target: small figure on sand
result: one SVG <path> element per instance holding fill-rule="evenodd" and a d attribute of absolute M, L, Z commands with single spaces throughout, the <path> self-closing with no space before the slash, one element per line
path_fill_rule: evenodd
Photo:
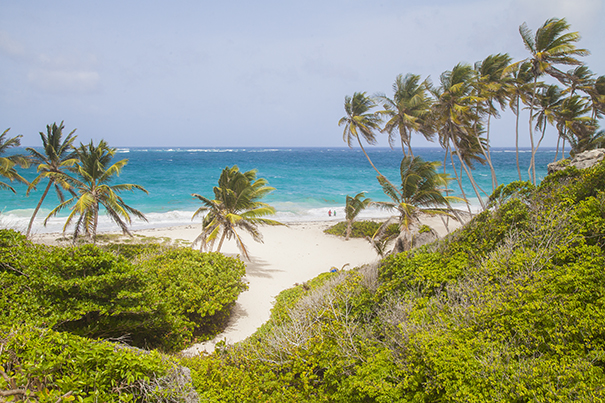
<path fill-rule="evenodd" d="M 330 209 L 328 212 L 329 217 L 333 216 L 332 215 L 332 211 Z"/>

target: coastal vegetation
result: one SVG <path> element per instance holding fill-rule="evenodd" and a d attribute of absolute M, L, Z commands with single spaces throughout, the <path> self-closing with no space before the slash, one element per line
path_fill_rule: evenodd
<path fill-rule="evenodd" d="M 537 187 L 526 181 L 498 187 L 488 202 L 488 208 L 459 230 L 434 243 L 384 259 L 380 264 L 337 273 L 328 273 L 279 294 L 270 321 L 244 342 L 223 346 L 211 356 L 183 359 L 183 363 L 191 368 L 195 387 L 202 401 L 240 402 L 253 401 L 277 402 L 460 401 L 598 401 L 605 398 L 603 363 L 605 317 L 604 290 L 605 238 L 605 162 L 581 172 L 573 167 L 549 176 Z"/>
<path fill-rule="evenodd" d="M 246 270 L 241 260 L 216 253 L 201 253 L 188 247 L 182 248 L 154 243 L 125 244 L 111 243 L 101 247 L 90 244 L 65 248 L 33 244 L 21 234 L 11 230 L 0 230 L 0 397 L 8 397 L 10 390 L 18 400 L 49 402 L 62 401 L 182 401 L 187 388 L 185 380 L 180 387 L 176 378 L 183 378 L 174 358 L 163 354 L 182 350 L 195 340 L 206 340 L 223 330 L 236 299 L 247 287 L 242 278 Z"/>

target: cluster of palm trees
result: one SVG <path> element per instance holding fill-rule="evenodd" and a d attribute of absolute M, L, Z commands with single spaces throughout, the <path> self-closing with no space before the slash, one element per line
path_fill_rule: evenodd
<path fill-rule="evenodd" d="M 412 135 L 416 133 L 431 141 L 436 138 L 445 151 L 443 165 L 444 173 L 448 157 L 464 198 L 466 198 L 460 181 L 463 173 L 467 176 L 482 207 L 485 208 L 484 197 L 489 195 L 474 180 L 472 170 L 475 163 L 488 164 L 491 170 L 492 192 L 499 184 L 492 162 L 490 148 L 490 127 L 492 119 L 508 106 L 516 116 L 517 167 L 519 180 L 523 180 L 519 160 L 519 117 L 522 106 L 529 110 L 529 138 L 531 146 L 531 158 L 528 170 L 529 180 L 536 184 L 535 155 L 550 124 L 558 131 L 557 159 L 561 145 L 561 159 L 565 153 L 565 144 L 569 142 L 571 155 L 590 149 L 605 146 L 605 131 L 598 131 L 598 121 L 605 112 L 605 76 L 596 77 L 578 58 L 589 54 L 588 50 L 575 47 L 581 36 L 576 32 L 569 32 L 570 25 L 564 19 L 548 19 L 534 34 L 525 23 L 518 28 L 529 55 L 526 59 L 514 62 L 508 54 L 491 55 L 473 65 L 460 63 L 442 74 L 437 86 L 415 74 L 400 75 L 395 79 L 392 98 L 382 93 L 371 96 L 361 91 L 345 97 L 345 116 L 339 120 L 339 125 L 344 125 L 343 139 L 350 146 L 356 141 L 381 179 L 401 196 L 401 192 L 378 171 L 363 147 L 362 138 L 369 144 L 377 144 L 377 133 L 387 133 L 391 146 L 399 141 L 404 155 L 414 157 L 412 146 Z M 544 76 L 553 77 L 561 86 L 540 81 Z M 559 70 L 561 66 L 576 66 L 568 71 Z"/>
<path fill-rule="evenodd" d="M 47 180 L 43 193 L 30 219 L 26 234 L 29 238 L 36 215 L 51 188 L 54 188 L 60 203 L 47 216 L 44 223 L 65 209 L 71 209 L 63 229 L 64 233 L 70 225 L 74 224 L 73 241 L 83 234 L 96 243 L 100 206 L 104 207 L 107 214 L 120 228 L 126 234 L 130 234 L 128 228 L 132 216 L 145 220 L 145 216 L 139 211 L 127 205 L 119 194 L 123 191 L 139 190 L 148 193 L 142 186 L 131 184 L 110 184 L 114 176 L 118 175 L 127 163 L 127 159 L 112 163 L 111 161 L 116 152 L 116 148 L 110 148 L 103 139 L 96 145 L 92 142 L 75 147 L 75 130 L 63 137 L 64 123 L 46 125 L 46 133 L 40 132 L 43 147 L 41 151 L 27 147 L 28 156 L 17 155 L 0 157 L 0 175 L 12 181 L 16 180 L 28 185 L 27 195 L 43 181 Z M 8 129 L 0 137 L 0 156 L 10 148 L 19 146 L 21 135 L 11 138 L 7 137 Z M 36 165 L 38 175 L 30 183 L 16 172 L 16 165 L 26 168 L 32 164 Z M 15 192 L 14 188 L 1 181 L 0 186 Z"/>

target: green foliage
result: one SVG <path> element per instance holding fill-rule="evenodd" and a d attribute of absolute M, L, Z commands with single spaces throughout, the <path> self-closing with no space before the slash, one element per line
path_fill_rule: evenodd
<path fill-rule="evenodd" d="M 356 238 L 362 238 L 373 237 L 380 227 L 381 223 L 373 221 L 357 221 L 352 223 L 352 230 L 351 237 Z M 339 236 L 346 236 L 346 232 L 347 222 L 340 222 L 323 231 L 326 233 Z M 397 224 L 390 224 L 385 235 L 389 236 L 398 235 L 399 233 L 399 228 Z"/>
<path fill-rule="evenodd" d="M 106 251 L 92 245 L 64 248 L 35 245 L 14 231 L 2 230 L 0 234 L 0 322 L 31 325 L 68 332 L 91 338 L 116 339 L 136 346 L 158 348 L 169 351 L 183 349 L 194 337 L 209 338 L 221 330 L 230 309 L 240 292 L 246 288 L 241 278 L 246 273 L 242 261 L 217 254 L 203 254 L 188 248 L 173 248 L 151 244 L 108 246 Z"/>
<path fill-rule="evenodd" d="M 219 349 L 213 356 L 188 359 L 186 363 L 197 371 L 193 381 L 201 397 L 211 401 L 330 402 L 452 401 L 457 402 L 513 401 L 520 402 L 565 401 L 601 401 L 605 399 L 605 270 L 605 164 L 583 171 L 572 169 L 548 177 L 538 188 L 519 182 L 498 189 L 492 197 L 492 207 L 442 241 L 384 259 L 377 271 L 370 267 L 322 276 L 279 295 L 270 321 L 244 343 Z"/>
<path fill-rule="evenodd" d="M 9 328 L 3 326 L 0 330 L 0 370 L 3 375 L 0 379 L 0 391 L 15 390 L 20 392 L 13 397 L 20 401 L 59 402 L 64 401 L 95 402 L 179 402 L 192 393 L 190 385 L 175 383 L 171 381 L 177 371 L 176 363 L 158 353 L 119 347 L 112 343 L 93 341 L 69 334 L 25 326 Z"/>

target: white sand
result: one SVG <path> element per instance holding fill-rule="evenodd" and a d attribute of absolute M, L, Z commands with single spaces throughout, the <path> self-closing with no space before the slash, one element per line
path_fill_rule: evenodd
<path fill-rule="evenodd" d="M 335 222 L 323 222 L 296 223 L 285 226 L 268 226 L 260 228 L 265 243 L 256 243 L 245 233 L 242 238 L 248 249 L 252 261 L 246 263 L 246 280 L 249 286 L 248 290 L 240 294 L 227 327 L 224 332 L 208 342 L 197 344 L 183 351 L 187 355 L 194 355 L 203 352 L 211 353 L 216 343 L 223 340 L 229 343 L 235 343 L 246 339 L 268 320 L 276 296 L 282 291 L 309 280 L 322 273 L 330 271 L 334 267 L 342 270 L 378 262 L 378 256 L 368 241 L 361 239 L 351 239 L 346 242 L 343 238 L 325 234 L 324 230 Z M 201 223 L 187 226 L 139 230 L 132 233 L 152 237 L 162 237 L 192 241 L 198 236 L 201 230 Z M 426 217 L 422 221 L 437 230 L 441 237 L 447 233 L 440 217 Z M 225 241 L 221 252 L 231 256 L 240 254 L 234 240 Z M 58 234 L 44 234 L 36 237 L 38 242 L 52 243 Z M 457 227 L 458 223 L 452 223 L 450 229 Z"/>

